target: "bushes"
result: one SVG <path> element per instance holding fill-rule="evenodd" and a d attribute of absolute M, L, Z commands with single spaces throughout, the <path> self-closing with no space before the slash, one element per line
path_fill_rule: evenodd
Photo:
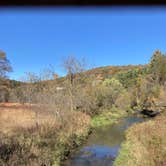
<path fill-rule="evenodd" d="M 130 92 L 132 95 L 132 97 L 131 97 L 133 101 L 131 102 L 136 103 L 132 106 L 136 106 L 142 108 L 140 109 L 144 108 L 149 109 L 155 105 L 154 102 L 155 98 L 158 98 L 159 96 L 160 90 L 160 86 L 153 81 L 151 77 L 152 76 L 147 75 L 146 77 L 139 77 L 138 76 L 137 81 L 134 88 L 130 88 Z"/>
<path fill-rule="evenodd" d="M 131 108 L 132 97 L 130 93 L 126 91 L 124 91 L 124 92 L 120 94 L 115 103 L 115 104 L 120 110 L 125 111 L 129 111 Z"/>
<path fill-rule="evenodd" d="M 112 108 L 108 110 L 109 109 L 105 110 L 102 110 L 100 114 L 96 116 L 93 117 L 91 122 L 91 126 L 94 127 L 98 127 L 106 125 L 110 125 L 116 122 L 117 122 L 118 119 L 127 115 L 125 111 L 121 110 L 117 109 L 119 108 L 113 107 Z"/>
<path fill-rule="evenodd" d="M 121 83 L 116 79 L 114 78 L 110 78 L 112 79 L 105 79 L 103 83 L 103 87 L 104 93 L 105 99 L 104 103 L 106 107 L 110 107 L 110 106 L 114 105 L 117 99 L 120 95 L 122 92 L 123 94 L 125 90 Z"/>
<path fill-rule="evenodd" d="M 106 109 L 110 109 L 114 107 L 115 107 L 119 110 L 125 111 L 130 108 L 131 102 L 131 98 L 130 94 L 122 85 L 117 79 L 113 78 L 109 79 L 105 79 L 103 82 L 103 84 L 98 87 L 97 95 L 96 95 L 98 103 L 100 104 L 102 108 Z"/>

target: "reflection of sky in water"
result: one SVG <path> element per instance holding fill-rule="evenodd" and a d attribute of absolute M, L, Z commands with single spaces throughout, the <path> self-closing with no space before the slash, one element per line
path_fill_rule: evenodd
<path fill-rule="evenodd" d="M 119 146 L 111 147 L 96 145 L 92 145 L 94 146 L 85 147 L 81 150 L 82 154 L 82 156 L 86 156 L 90 153 L 91 154 L 96 156 L 94 157 L 101 158 L 102 158 L 106 156 L 109 157 L 113 158 L 116 157 L 117 154 L 119 149 Z"/>
<path fill-rule="evenodd" d="M 70 160 L 68 160 L 65 164 L 65 166 L 112 166 L 114 160 L 118 153 L 120 146 L 120 145 L 124 139 L 124 132 L 128 127 L 134 123 L 143 121 L 143 119 L 138 117 L 133 116 L 122 119 L 120 122 L 114 125 L 100 127 L 93 132 L 88 139 L 86 145 L 85 145 L 78 150 L 77 153 L 75 153 L 73 157 L 71 156 Z"/>
<path fill-rule="evenodd" d="M 74 157 L 70 164 L 70 166 L 112 166 L 113 164 L 114 159 L 116 156 L 118 152 L 119 148 L 119 146 L 111 147 L 97 145 L 93 145 L 91 146 L 87 146 L 80 150 L 80 152 L 76 155 Z"/>

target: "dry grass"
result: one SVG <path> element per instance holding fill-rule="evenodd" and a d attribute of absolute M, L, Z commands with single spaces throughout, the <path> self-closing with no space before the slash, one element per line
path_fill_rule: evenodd
<path fill-rule="evenodd" d="M 125 164 L 127 166 L 134 166 L 132 165 L 139 166 L 165 166 L 166 164 L 166 117 L 164 116 L 160 116 L 162 117 L 158 117 L 153 120 L 148 121 L 141 124 L 136 124 L 131 127 L 127 132 L 126 138 L 127 136 L 127 138 L 126 142 L 122 145 L 122 148 L 120 154 L 115 163 L 115 165 L 120 166 Z"/>
<path fill-rule="evenodd" d="M 0 104 L 0 131 L 9 134 L 13 129 L 21 127 L 22 128 L 29 128 L 37 124 L 38 122 L 38 125 L 44 124 L 46 123 L 53 124 L 58 126 L 58 123 L 56 122 L 56 118 L 48 114 L 39 114 L 37 118 L 36 117 L 36 112 L 34 112 L 38 110 L 34 109 L 34 106 L 27 104 L 23 105 L 16 103 L 2 103 L 4 104 Z"/>
<path fill-rule="evenodd" d="M 0 105 L 0 165 L 8 165 L 12 166 L 17 165 L 40 165 L 44 164 L 49 165 L 55 164 L 58 165 L 63 158 L 70 150 L 75 144 L 79 144 L 79 140 L 80 136 L 87 134 L 89 126 L 90 121 L 90 117 L 80 112 L 59 112 L 60 117 L 58 117 L 52 112 L 45 110 L 40 106 L 25 104 L 23 105 L 15 103 L 13 104 L 8 104 L 4 103 Z"/>

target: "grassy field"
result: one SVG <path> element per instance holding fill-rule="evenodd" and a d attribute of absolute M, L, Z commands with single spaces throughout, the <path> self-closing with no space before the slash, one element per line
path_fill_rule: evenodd
<path fill-rule="evenodd" d="M 161 116 L 154 119 L 140 124 L 136 124 L 131 127 L 127 130 L 126 136 L 126 140 L 122 145 L 119 156 L 117 158 L 114 164 L 116 166 L 165 166 L 166 164 L 166 116 Z"/>
<path fill-rule="evenodd" d="M 33 105 L 25 104 L 23 105 L 15 103 L 16 104 L 0 104 L 0 161 L 1 165 L 8 165 L 12 166 L 17 165 L 59 165 L 61 160 L 63 160 L 70 152 L 73 148 L 79 145 L 88 134 L 90 121 L 90 117 L 80 112 L 59 112 L 60 117 L 58 117 L 52 113 Z"/>

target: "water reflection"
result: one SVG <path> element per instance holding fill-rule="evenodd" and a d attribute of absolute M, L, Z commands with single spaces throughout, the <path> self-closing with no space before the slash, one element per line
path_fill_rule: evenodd
<path fill-rule="evenodd" d="M 91 134 L 85 145 L 79 149 L 78 150 L 72 157 L 63 164 L 66 166 L 112 166 L 114 160 L 117 155 L 120 148 L 120 145 L 124 139 L 124 132 L 128 127 L 134 123 L 140 122 L 144 119 L 139 117 L 133 116 L 122 119 L 118 124 L 98 128 Z"/>

